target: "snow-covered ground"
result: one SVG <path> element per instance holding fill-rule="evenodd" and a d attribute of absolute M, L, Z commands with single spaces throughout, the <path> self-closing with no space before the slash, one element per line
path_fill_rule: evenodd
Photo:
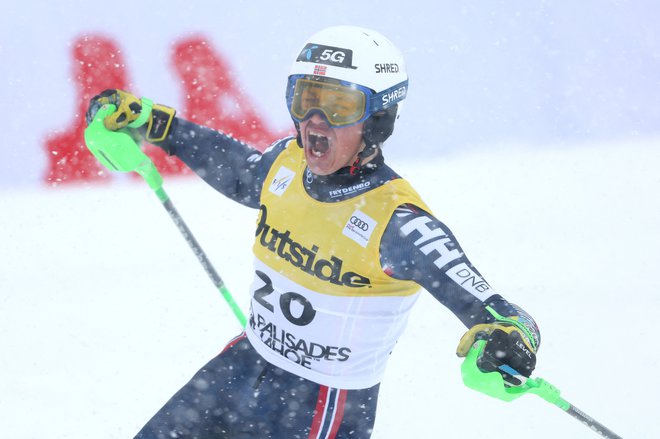
<path fill-rule="evenodd" d="M 95 438 L 130 438 L 178 388 L 240 330 L 237 323 L 155 197 L 144 184 L 126 180 L 113 185 L 55 189 L 0 189 L 0 437 L 16 439 Z M 451 227 L 472 261 L 496 290 L 527 309 L 539 322 L 543 336 L 536 374 L 559 387 L 565 398 L 626 438 L 660 438 L 660 385 L 657 378 L 660 356 L 655 344 L 660 306 L 660 149 L 656 141 L 631 144 L 596 144 L 570 148 L 492 147 L 461 154 L 392 165 L 412 181 L 439 218 Z M 464 329 L 454 316 L 425 293 L 417 304 L 408 328 L 392 356 L 382 390 L 374 438 L 480 438 L 485 437 L 586 438 L 598 436 L 555 407 L 531 395 L 506 404 L 463 387 L 454 348 Z M 229 202 L 197 179 L 169 179 L 164 187 L 241 305 L 247 309 L 247 290 L 251 277 L 251 244 L 255 212 Z"/>

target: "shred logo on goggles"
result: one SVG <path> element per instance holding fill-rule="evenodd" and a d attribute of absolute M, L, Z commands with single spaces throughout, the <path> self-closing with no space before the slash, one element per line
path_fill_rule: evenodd
<path fill-rule="evenodd" d="M 355 69 L 358 68 L 352 65 L 352 60 L 353 54 L 352 50 L 336 47 L 313 44 L 308 42 L 301 52 L 296 61 L 299 62 L 310 62 L 318 64 L 323 64 L 345 68 Z"/>
<path fill-rule="evenodd" d="M 397 102 L 405 98 L 407 93 L 407 84 L 394 89 L 387 90 L 386 92 L 382 94 L 382 106 L 386 106 L 392 102 Z"/>
<path fill-rule="evenodd" d="M 370 278 L 351 271 L 343 272 L 343 260 L 335 256 L 330 256 L 330 261 L 317 256 L 319 248 L 315 245 L 309 248 L 291 238 L 289 230 L 281 232 L 271 227 L 267 222 L 267 207 L 261 204 L 259 220 L 255 234 L 260 245 L 304 272 L 324 281 L 353 288 L 370 287 Z"/>

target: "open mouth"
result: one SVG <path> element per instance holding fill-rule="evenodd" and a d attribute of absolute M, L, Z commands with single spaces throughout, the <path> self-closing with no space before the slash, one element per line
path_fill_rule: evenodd
<path fill-rule="evenodd" d="M 329 141 L 328 137 L 320 133 L 308 132 L 307 138 L 311 154 L 317 157 L 320 157 L 328 151 L 329 147 Z"/>

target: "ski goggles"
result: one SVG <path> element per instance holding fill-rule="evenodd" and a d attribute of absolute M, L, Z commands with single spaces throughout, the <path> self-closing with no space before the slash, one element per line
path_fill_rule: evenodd
<path fill-rule="evenodd" d="M 330 125 L 337 127 L 343 127 L 353 125 L 364 121 L 369 118 L 372 114 L 390 107 L 406 97 L 408 82 L 407 80 L 379 93 L 363 86 L 330 78 L 301 75 L 290 75 L 287 90 L 287 105 L 292 118 L 297 122 L 301 122 L 307 119 L 316 112 L 323 114 Z"/>

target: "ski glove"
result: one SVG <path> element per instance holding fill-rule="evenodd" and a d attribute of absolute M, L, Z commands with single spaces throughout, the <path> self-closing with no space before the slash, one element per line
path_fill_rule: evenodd
<path fill-rule="evenodd" d="M 157 104 L 152 104 L 150 100 L 144 98 L 140 99 L 131 93 L 116 89 L 108 89 L 93 97 L 90 101 L 86 115 L 86 121 L 89 125 L 98 111 L 103 105 L 110 104 L 115 105 L 117 110 L 104 119 L 104 126 L 108 129 L 114 131 L 124 128 L 137 128 L 144 137 L 146 141 L 151 143 L 162 142 L 169 133 L 176 111 L 172 108 Z"/>
<path fill-rule="evenodd" d="M 457 355 L 464 358 L 470 349 L 476 341 L 485 340 L 486 344 L 482 353 L 477 359 L 477 367 L 484 372 L 499 372 L 508 386 L 518 386 L 524 383 L 526 377 L 530 377 L 536 365 L 536 354 L 540 341 L 540 336 L 537 325 L 527 313 L 514 306 L 518 310 L 520 315 L 506 318 L 498 314 L 490 307 L 485 308 L 494 316 L 495 321 L 491 323 L 478 324 L 469 329 L 462 337 L 457 348 Z"/>

